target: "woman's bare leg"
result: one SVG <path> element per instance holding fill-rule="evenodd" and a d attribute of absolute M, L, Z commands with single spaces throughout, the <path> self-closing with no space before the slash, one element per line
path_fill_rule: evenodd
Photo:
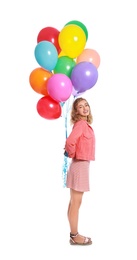
<path fill-rule="evenodd" d="M 84 193 L 82 192 L 76 191 L 72 189 L 70 189 L 70 203 L 69 201 L 67 216 L 68 214 L 68 219 L 70 227 L 70 233 L 75 234 L 78 232 L 78 227 L 79 211 L 82 202 L 82 198 Z M 78 235 L 75 239 L 76 242 L 81 242 L 81 244 L 84 240 L 84 236 Z"/>

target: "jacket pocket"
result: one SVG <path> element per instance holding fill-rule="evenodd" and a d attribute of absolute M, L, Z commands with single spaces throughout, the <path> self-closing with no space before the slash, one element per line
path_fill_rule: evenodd
<path fill-rule="evenodd" d="M 84 133 L 83 136 L 84 139 L 91 139 L 92 138 L 92 134 L 86 133 Z"/>

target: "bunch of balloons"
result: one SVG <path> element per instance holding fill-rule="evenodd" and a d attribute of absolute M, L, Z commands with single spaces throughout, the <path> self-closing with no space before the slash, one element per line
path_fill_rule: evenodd
<path fill-rule="evenodd" d="M 67 22 L 60 31 L 53 27 L 46 27 L 40 30 L 37 36 L 37 43 L 34 52 L 35 58 L 39 66 L 30 73 L 29 80 L 30 85 L 34 91 L 42 95 L 42 96 L 38 101 L 36 107 L 38 114 L 42 117 L 49 120 L 56 119 L 60 117 L 62 113 L 62 105 L 72 96 L 76 97 L 82 93 L 86 91 L 91 89 L 96 83 L 98 79 L 98 68 L 100 64 L 100 57 L 97 51 L 89 48 L 85 48 L 88 38 L 88 31 L 86 27 L 82 22 L 75 20 Z"/>

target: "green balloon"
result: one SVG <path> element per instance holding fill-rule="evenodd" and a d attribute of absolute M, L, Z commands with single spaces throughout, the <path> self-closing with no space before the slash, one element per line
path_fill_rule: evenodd
<path fill-rule="evenodd" d="M 61 73 L 66 75 L 70 78 L 72 70 L 76 64 L 76 63 L 73 58 L 71 58 L 67 56 L 63 56 L 59 57 L 55 67 L 54 70 L 54 74 Z"/>
<path fill-rule="evenodd" d="M 82 28 L 86 36 L 86 41 L 88 38 L 88 31 L 85 25 L 81 22 L 76 20 L 73 20 L 71 21 L 66 24 L 65 25 L 65 26 L 71 24 L 77 25 L 77 26 L 81 27 L 81 30 Z"/>

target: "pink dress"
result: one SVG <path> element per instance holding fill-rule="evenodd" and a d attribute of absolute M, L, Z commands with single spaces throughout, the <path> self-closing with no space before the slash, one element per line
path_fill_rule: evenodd
<path fill-rule="evenodd" d="M 85 192 L 90 190 L 89 183 L 89 171 L 90 161 L 84 160 L 72 159 L 72 160 L 69 167 L 67 174 L 66 187 L 69 188 L 76 190 L 76 191 Z"/>

